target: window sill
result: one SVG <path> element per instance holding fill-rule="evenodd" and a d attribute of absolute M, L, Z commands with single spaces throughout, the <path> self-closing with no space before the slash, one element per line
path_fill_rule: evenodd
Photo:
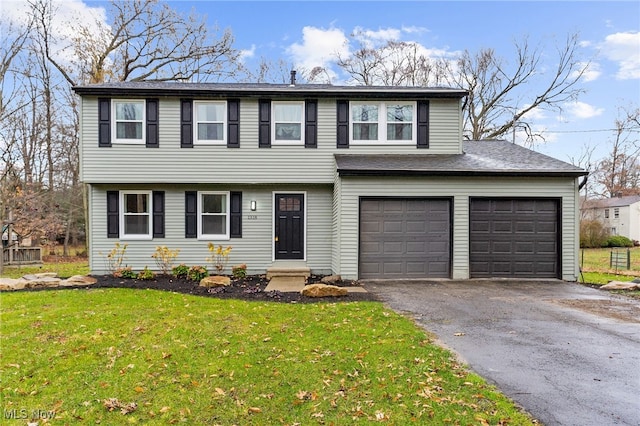
<path fill-rule="evenodd" d="M 417 146 L 417 141 L 368 141 L 358 140 L 354 141 L 350 141 L 350 145 L 355 146 Z"/>

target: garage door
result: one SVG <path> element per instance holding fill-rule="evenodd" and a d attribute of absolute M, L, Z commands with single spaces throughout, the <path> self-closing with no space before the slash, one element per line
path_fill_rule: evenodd
<path fill-rule="evenodd" d="M 360 203 L 359 250 L 359 278 L 401 278 L 450 277 L 451 251 L 451 228 L 450 199 L 412 199 L 382 198 L 380 199 L 362 199 Z"/>
<path fill-rule="evenodd" d="M 484 199 L 470 199 L 470 269 L 471 277 L 490 277 L 557 278 L 559 274 L 559 229 L 558 224 L 559 200 L 547 199 Z"/>

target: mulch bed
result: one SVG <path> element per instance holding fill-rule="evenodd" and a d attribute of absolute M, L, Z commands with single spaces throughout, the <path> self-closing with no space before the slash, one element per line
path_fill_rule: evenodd
<path fill-rule="evenodd" d="M 255 275 L 240 279 L 232 279 L 231 285 L 225 287 L 209 288 L 201 287 L 195 282 L 184 279 L 178 279 L 172 276 L 158 275 L 155 279 L 145 280 L 116 278 L 110 275 L 93 276 L 98 280 L 96 284 L 84 287 L 71 287 L 92 289 L 99 288 L 117 288 L 152 289 L 208 297 L 224 299 L 235 299 L 251 301 L 269 301 L 291 303 L 333 302 L 370 301 L 379 301 L 373 293 L 349 293 L 345 296 L 338 297 L 314 298 L 303 296 L 297 292 L 282 292 L 274 291 L 266 292 L 265 289 L 269 281 L 264 275 Z M 343 281 L 334 285 L 341 286 L 358 286 L 354 281 Z M 309 284 L 320 282 L 321 276 L 312 275 L 308 280 Z"/>

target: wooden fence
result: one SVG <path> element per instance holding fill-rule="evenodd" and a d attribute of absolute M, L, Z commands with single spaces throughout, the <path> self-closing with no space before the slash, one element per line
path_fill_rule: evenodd
<path fill-rule="evenodd" d="M 4 265 L 15 265 L 38 264 L 42 264 L 42 251 L 41 247 L 14 247 L 12 248 L 3 248 L 2 251 Z"/>

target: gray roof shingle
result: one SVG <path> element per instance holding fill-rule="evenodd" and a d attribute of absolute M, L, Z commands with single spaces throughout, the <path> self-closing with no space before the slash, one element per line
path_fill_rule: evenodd
<path fill-rule="evenodd" d="M 506 141 L 469 141 L 463 143 L 463 154 L 335 154 L 338 173 L 342 176 L 385 175 L 480 175 L 547 176 L 577 177 L 588 174 L 585 170 L 570 164 Z"/>
<path fill-rule="evenodd" d="M 121 96 L 125 95 L 138 96 L 248 96 L 296 96 L 343 97 L 352 96 L 389 98 L 400 96 L 404 98 L 462 98 L 468 95 L 468 91 L 462 89 L 395 86 L 338 86 L 322 84 L 297 84 L 239 83 L 195 83 L 173 82 L 113 82 L 105 83 L 74 86 L 73 90 L 80 95 L 101 96 Z"/>

